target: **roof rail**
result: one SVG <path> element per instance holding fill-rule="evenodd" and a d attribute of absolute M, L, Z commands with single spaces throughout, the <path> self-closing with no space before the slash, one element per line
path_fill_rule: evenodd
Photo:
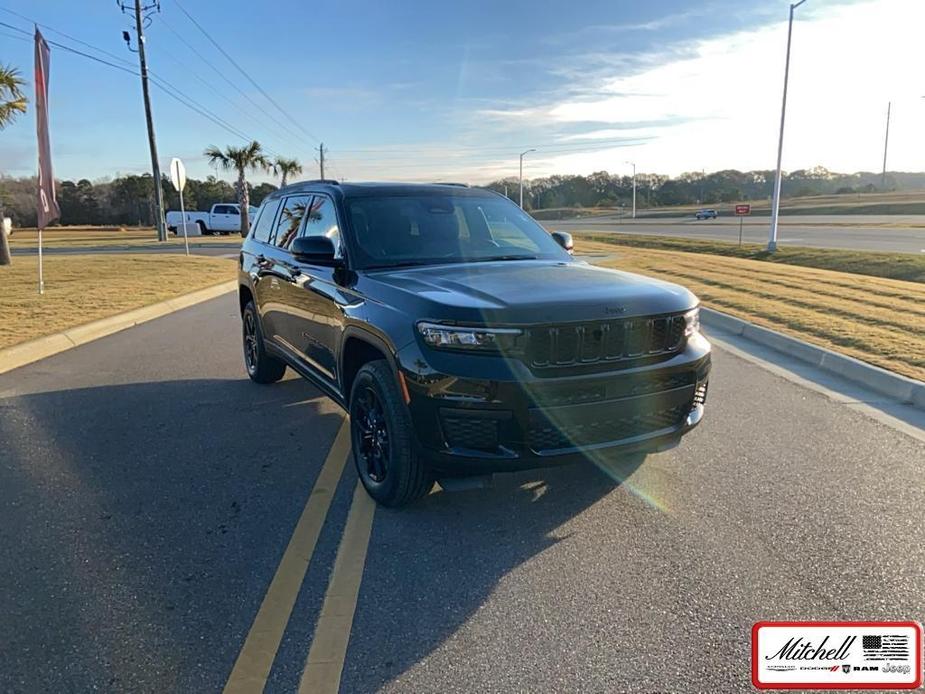
<path fill-rule="evenodd" d="M 301 180 L 293 183 L 306 184 L 318 184 L 320 183 L 336 185 L 340 185 L 339 181 L 335 179 L 312 179 L 308 180 Z"/>
<path fill-rule="evenodd" d="M 457 182 L 449 182 L 437 181 L 431 183 L 434 185 L 442 185 L 459 187 L 470 188 L 469 184 L 465 183 Z"/>

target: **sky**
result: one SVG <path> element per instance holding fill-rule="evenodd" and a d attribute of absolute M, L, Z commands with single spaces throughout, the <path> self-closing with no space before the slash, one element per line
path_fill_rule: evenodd
<path fill-rule="evenodd" d="M 161 166 L 180 156 L 192 178 L 214 174 L 202 153 L 207 145 L 239 145 L 256 138 L 270 154 L 300 159 L 307 178 L 318 177 L 317 146 L 324 142 L 328 176 L 349 180 L 448 180 L 481 183 L 518 174 L 518 154 L 526 149 L 524 177 L 633 171 L 674 175 L 689 171 L 772 169 L 776 163 L 789 3 L 784 0 L 583 0 L 579 2 L 469 0 L 464 3 L 362 0 L 320 3 L 286 0 L 260 4 L 227 0 L 162 0 L 146 31 L 153 109 Z M 925 171 L 925 40 L 925 0 L 809 0 L 795 11 L 783 169 L 822 167 L 841 172 L 881 170 L 888 101 L 892 103 L 889 170 Z M 50 79 L 51 139 L 56 177 L 91 180 L 151 170 L 139 76 L 52 46 Z M 134 21 L 110 0 L 0 0 L 0 22 L 30 32 L 37 21 L 46 37 L 137 73 L 137 57 L 122 40 Z M 35 174 L 35 122 L 32 110 L 0 133 L 0 174 L 19 176 Z M 31 100 L 33 51 L 31 38 L 0 24 L 0 63 L 20 68 Z M 274 180 L 273 175 L 254 175 L 253 181 Z"/>

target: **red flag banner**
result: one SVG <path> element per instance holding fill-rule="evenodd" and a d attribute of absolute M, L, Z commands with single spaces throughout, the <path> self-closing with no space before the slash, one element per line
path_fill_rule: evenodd
<path fill-rule="evenodd" d="M 35 107 L 37 123 L 38 163 L 38 190 L 37 225 L 40 230 L 61 216 L 55 194 L 48 125 L 48 81 L 50 49 L 36 26 L 35 35 L 35 84 L 36 92 Z"/>

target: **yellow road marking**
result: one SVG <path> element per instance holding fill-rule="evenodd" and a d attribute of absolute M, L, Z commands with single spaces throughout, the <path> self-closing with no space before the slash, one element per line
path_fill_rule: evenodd
<path fill-rule="evenodd" d="M 358 481 L 318 622 L 300 682 L 299 694 L 334 694 L 338 692 L 365 563 L 375 508 L 375 504 L 367 494 L 362 484 Z"/>
<path fill-rule="evenodd" d="M 335 491 L 350 451 L 349 425 L 345 418 L 337 434 L 301 515 L 224 688 L 225 693 L 262 692 L 310 562 Z"/>

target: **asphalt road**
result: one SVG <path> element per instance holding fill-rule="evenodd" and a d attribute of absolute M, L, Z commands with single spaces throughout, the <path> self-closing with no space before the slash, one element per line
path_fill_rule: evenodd
<path fill-rule="evenodd" d="M 599 469 L 595 464 L 500 477 L 493 488 L 450 493 L 437 490 L 412 509 L 375 511 L 341 682 L 341 692 L 672 691 L 749 691 L 749 627 L 759 619 L 921 619 L 925 614 L 925 487 L 921 483 L 925 444 L 723 350 L 717 350 L 706 419 L 676 450 L 650 457 L 639 469 Z M 335 406 L 299 379 L 262 387 L 247 382 L 240 361 L 235 300 L 230 294 L 0 376 L 0 692 L 73 691 L 218 692 L 229 676 L 317 479 L 342 418 Z M 266 692 L 295 691 L 319 620 L 357 480 L 349 464 L 333 492 L 333 500 L 270 670 Z"/>
<path fill-rule="evenodd" d="M 787 215 L 780 218 L 778 243 L 784 245 L 910 253 L 925 253 L 925 216 L 909 215 L 893 216 L 853 215 Z M 699 221 L 692 218 L 664 219 L 632 219 L 604 216 L 577 220 L 543 221 L 543 225 L 549 230 L 606 232 L 657 235 L 737 242 L 739 235 L 739 220 L 731 216 Z M 770 223 L 769 217 L 754 216 L 746 218 L 743 227 L 743 242 L 767 243 Z"/>

